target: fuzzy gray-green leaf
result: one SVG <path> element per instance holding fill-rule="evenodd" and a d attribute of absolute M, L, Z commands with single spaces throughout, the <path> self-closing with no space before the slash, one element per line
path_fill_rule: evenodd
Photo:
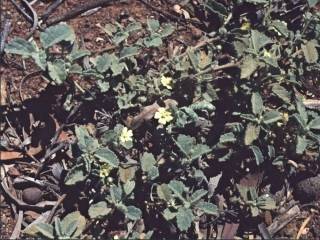
<path fill-rule="evenodd" d="M 260 127 L 255 125 L 251 123 L 249 123 L 246 128 L 244 141 L 245 145 L 250 145 L 257 139 L 258 139 L 260 132 Z"/>
<path fill-rule="evenodd" d="M 86 172 L 85 174 L 83 165 L 77 165 L 70 169 L 69 171 L 65 178 L 65 184 L 68 185 L 73 185 L 79 182 L 84 181 L 87 177 Z"/>
<path fill-rule="evenodd" d="M 88 213 L 91 219 L 92 218 L 98 218 L 106 216 L 110 213 L 111 210 L 112 209 L 107 207 L 107 203 L 104 201 L 100 201 L 100 202 L 93 204 L 89 207 Z"/>
<path fill-rule="evenodd" d="M 256 162 L 256 163 L 258 166 L 264 162 L 264 158 L 262 153 L 259 147 L 258 147 L 254 145 L 250 147 L 250 148 L 254 154 Z"/>
<path fill-rule="evenodd" d="M 251 99 L 252 111 L 255 115 L 260 115 L 263 111 L 264 109 L 263 102 L 262 98 L 260 94 L 256 92 L 255 91 L 252 95 Z"/>
<path fill-rule="evenodd" d="M 176 216 L 178 228 L 181 230 L 179 231 L 186 231 L 190 228 L 194 218 L 194 216 L 191 209 L 187 209 L 183 207 L 180 207 Z"/>
<path fill-rule="evenodd" d="M 22 38 L 16 37 L 18 38 L 14 38 L 11 42 L 6 45 L 5 50 L 6 53 L 16 54 L 21 55 L 25 57 L 30 57 L 35 54 L 37 53 L 37 49 L 35 45 L 28 41 Z"/>
<path fill-rule="evenodd" d="M 309 41 L 307 43 L 301 46 L 303 52 L 307 63 L 316 63 L 319 57 L 315 42 Z"/>
<path fill-rule="evenodd" d="M 67 41 L 68 42 L 73 43 L 75 39 L 75 35 L 73 30 L 71 27 L 64 23 L 60 23 L 60 24 L 49 27 L 43 32 L 40 33 L 40 40 L 44 48 L 48 48 L 54 45 L 63 41 Z"/>
<path fill-rule="evenodd" d="M 107 148 L 99 148 L 95 153 L 95 155 L 100 161 L 105 162 L 111 165 L 112 167 L 117 168 L 119 165 L 119 160 L 117 156 L 114 152 Z"/>
<path fill-rule="evenodd" d="M 49 75 L 54 82 L 58 85 L 59 85 L 63 84 L 67 77 L 67 73 L 65 63 L 62 59 L 58 59 L 53 62 L 48 62 L 48 71 Z"/>
<path fill-rule="evenodd" d="M 246 57 L 242 63 L 240 67 L 241 73 L 240 79 L 241 78 L 248 78 L 257 70 L 258 66 L 258 64 L 256 60 L 251 57 Z"/>

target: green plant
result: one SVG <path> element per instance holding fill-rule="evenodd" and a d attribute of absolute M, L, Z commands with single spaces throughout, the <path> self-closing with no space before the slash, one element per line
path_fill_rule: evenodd
<path fill-rule="evenodd" d="M 288 179 L 300 170 L 290 163 L 304 164 L 306 159 L 314 159 L 306 165 L 319 164 L 320 122 L 319 110 L 306 107 L 304 103 L 305 98 L 316 98 L 309 80 L 316 81 L 320 71 L 319 58 L 319 43 L 320 29 L 319 12 L 312 10 L 317 1 L 310 1 L 301 23 L 295 25 L 285 18 L 287 11 L 272 1 L 255 0 L 235 1 L 226 6 L 219 1 L 207 0 L 200 3 L 196 12 L 194 4 L 185 3 L 191 14 L 203 13 L 203 28 L 207 31 L 195 47 L 187 47 L 182 51 L 177 50 L 168 56 L 162 51 L 177 34 L 174 25 L 153 19 L 147 19 L 145 24 L 133 20 L 125 26 L 117 22 L 102 27 L 114 49 L 103 54 L 94 54 L 78 48 L 73 31 L 67 24 L 61 24 L 48 28 L 40 36 L 41 49 L 34 43 L 16 38 L 6 46 L 6 53 L 32 58 L 53 85 L 76 84 L 70 104 L 75 105 L 77 101 L 90 106 L 95 111 L 87 118 L 91 125 L 77 123 L 73 130 L 78 141 L 72 147 L 72 160 L 67 163 L 69 170 L 62 183 L 72 190 L 78 188 L 92 199 L 88 208 L 88 218 L 103 222 L 118 217 L 122 228 L 127 228 L 127 237 L 138 237 L 140 233 L 132 229 L 139 219 L 153 220 L 144 231 L 147 237 L 161 238 L 163 233 L 155 222 L 160 221 L 167 228 L 172 224 L 178 228 L 176 235 L 196 233 L 196 224 L 202 218 L 209 222 L 212 217 L 221 218 L 226 210 L 235 209 L 241 214 L 246 214 L 249 209 L 252 217 L 257 217 L 261 211 L 276 209 L 275 203 L 270 194 L 266 194 L 258 188 L 243 186 L 237 182 L 251 172 L 263 172 L 267 169 L 264 181 L 269 184 L 272 176 L 278 174 Z M 61 231 L 58 219 L 54 225 L 40 225 L 39 232 L 46 236 L 73 237 L 77 228 L 72 225 Z M 74 74 L 79 75 L 81 79 L 93 79 L 90 86 L 83 88 L 68 79 Z M 220 183 L 224 187 L 211 189 L 209 180 L 214 178 L 218 172 L 228 179 Z M 236 13 L 243 10 L 243 6 L 249 6 L 257 12 L 262 11 L 261 16 L 251 17 Z M 219 193 L 231 197 L 218 208 L 214 197 Z M 52 52 L 52 47 L 62 47 L 58 54 Z M 90 59 L 89 63 L 83 65 L 82 58 Z M 218 19 L 213 24 L 211 18 Z"/>
<path fill-rule="evenodd" d="M 48 239 L 62 239 L 79 238 L 85 228 L 86 223 L 86 219 L 77 211 L 67 215 L 61 220 L 56 217 L 53 224 L 49 224 L 41 222 L 33 224 L 23 231 L 28 234 L 33 236 L 44 237 Z"/>

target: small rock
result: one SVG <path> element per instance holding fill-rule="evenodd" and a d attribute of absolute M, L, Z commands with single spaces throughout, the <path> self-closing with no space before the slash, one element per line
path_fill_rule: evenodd
<path fill-rule="evenodd" d="M 9 171 L 7 172 L 9 176 L 13 177 L 17 177 L 21 175 L 19 171 L 15 167 L 11 167 L 7 170 Z"/>
<path fill-rule="evenodd" d="M 22 194 L 22 198 L 25 203 L 34 205 L 35 204 L 39 202 L 42 196 L 42 191 L 38 188 L 34 187 L 30 187 L 23 190 Z"/>
<path fill-rule="evenodd" d="M 317 177 L 311 177 L 303 180 L 298 183 L 295 188 L 294 194 L 295 198 L 304 203 L 307 202 L 316 201 L 320 199 L 320 176 L 315 176 Z"/>

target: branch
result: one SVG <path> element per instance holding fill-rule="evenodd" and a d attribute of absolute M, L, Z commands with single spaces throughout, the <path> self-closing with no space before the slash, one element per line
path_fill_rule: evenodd
<path fill-rule="evenodd" d="M 104 7 L 109 5 L 116 2 L 114 1 L 116 0 L 97 0 L 95 1 L 89 2 L 70 11 L 66 14 L 59 17 L 55 18 L 47 23 L 47 26 L 50 26 L 56 24 L 60 22 L 69 20 L 76 17 L 81 14 L 89 10 L 99 7 Z"/>

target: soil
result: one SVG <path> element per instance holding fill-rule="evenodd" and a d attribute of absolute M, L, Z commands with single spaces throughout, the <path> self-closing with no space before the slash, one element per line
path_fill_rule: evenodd
<path fill-rule="evenodd" d="M 110 44 L 106 35 L 96 24 L 103 26 L 107 23 L 117 21 L 124 22 L 131 18 L 145 22 L 147 18 L 160 18 L 159 13 L 153 11 L 139 1 L 132 0 L 128 3 L 115 3 L 110 6 L 105 7 L 90 15 L 76 18 L 67 22 L 72 25 L 76 32 L 77 36 L 83 37 L 84 43 L 84 47 L 91 51 L 97 53 L 105 50 Z M 24 76 L 38 70 L 32 62 L 28 61 L 23 62 L 11 56 L 7 61 L 9 64 L 0 66 L 0 74 L 1 82 L 5 82 L 2 86 L 6 86 L 7 93 L 0 92 L 11 98 L 2 100 L 0 104 L 5 105 L 10 103 L 19 104 L 20 101 L 19 90 L 20 83 Z M 284 237 L 295 238 L 304 220 L 311 215 L 312 217 L 308 225 L 309 231 L 302 235 L 301 239 L 320 239 L 320 223 L 319 208 L 320 202 L 304 207 L 300 217 L 296 219 L 289 224 L 280 232 L 280 236 Z M 1 8 L 2 16 L 7 14 L 12 21 L 12 29 L 8 38 L 9 41 L 15 37 L 23 37 L 30 32 L 30 24 L 18 13 L 9 0 L 3 0 Z M 8 239 L 13 231 L 16 221 L 14 215 L 8 205 L 7 207 L 1 199 L 0 204 L 1 230 L 0 239 Z M 47 86 L 47 82 L 38 75 L 27 80 L 22 86 L 22 95 L 23 99 L 29 99 L 37 97 Z M 195 32 L 192 26 L 187 25 L 182 27 L 171 39 L 174 45 L 183 47 L 194 44 L 199 37 L 199 32 Z M 86 0 L 67 0 L 52 14 L 51 18 L 63 15 L 80 4 L 86 3 Z M 41 16 L 48 6 L 51 1 L 35 1 L 34 8 L 38 15 Z M 172 12 L 173 4 L 164 5 L 159 1 L 153 1 L 154 5 L 160 7 L 165 10 Z M 39 32 L 37 31 L 34 36 L 35 41 L 39 41 Z M 85 86 L 85 80 L 79 79 L 80 85 Z M 166 48 L 161 54 L 167 54 Z"/>
<path fill-rule="evenodd" d="M 147 18 L 160 18 L 159 14 L 151 10 L 139 1 L 134 0 L 129 3 L 115 3 L 109 6 L 99 9 L 98 11 L 86 16 L 80 16 L 66 22 L 72 26 L 76 33 L 76 37 L 83 38 L 84 47 L 94 53 L 100 53 L 110 46 L 106 33 L 96 25 L 103 26 L 108 23 L 113 23 L 117 21 L 121 23 L 127 23 L 129 18 L 145 22 Z M 10 88 L 10 95 L 12 103 L 20 103 L 19 88 L 22 78 L 28 74 L 38 70 L 32 61 L 26 60 L 25 63 L 13 57 L 7 60 L 11 64 L 4 66 L 0 66 L 0 78 L 7 83 L 8 92 Z M 8 15 L 12 21 L 12 29 L 7 41 L 9 41 L 15 37 L 23 37 L 28 34 L 31 26 L 15 9 L 10 1 L 5 0 L 1 7 L 3 16 Z M 23 84 L 22 89 L 23 99 L 36 97 L 47 86 L 47 82 L 39 76 L 30 78 Z M 192 45 L 194 41 L 192 34 L 195 29 L 191 26 L 182 26 L 171 39 L 175 45 L 182 45 L 182 47 Z M 49 17 L 52 18 L 66 14 L 71 9 L 88 2 L 84 0 L 67 0 Z M 47 1 L 39 1 L 33 6 L 38 16 L 42 15 L 49 5 Z M 167 9 L 173 7 L 161 5 L 160 1 L 154 1 L 156 6 L 160 6 Z M 39 42 L 39 30 L 34 33 L 34 41 Z M 85 81 L 80 78 L 80 86 L 86 85 Z M 195 39 L 199 38 L 199 33 L 197 33 Z M 163 54 L 167 53 L 165 48 Z M 8 100 L 6 100 L 5 104 L 8 104 Z M 81 43 L 81 39 L 77 40 Z"/>

